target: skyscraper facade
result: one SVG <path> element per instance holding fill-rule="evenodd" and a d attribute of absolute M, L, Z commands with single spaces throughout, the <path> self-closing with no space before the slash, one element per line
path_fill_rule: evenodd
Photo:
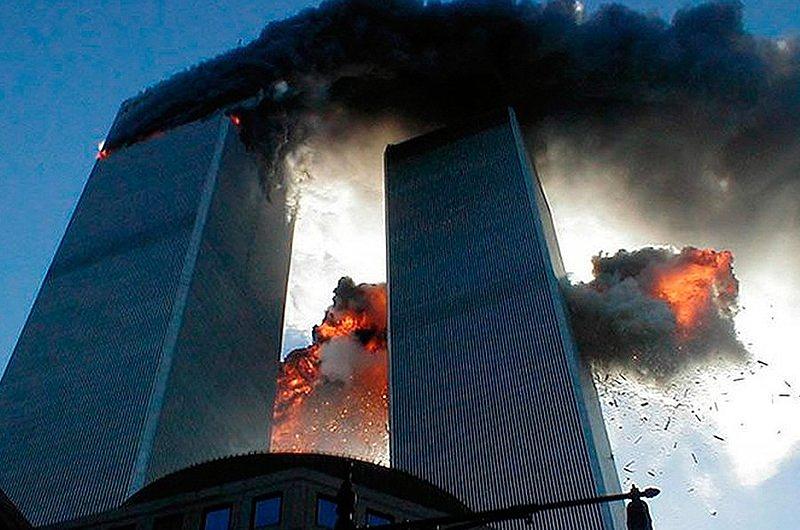
<path fill-rule="evenodd" d="M 479 119 L 467 127 L 440 130 L 387 148 L 385 161 L 388 264 L 391 452 L 392 465 L 425 478 L 455 494 L 476 510 L 516 503 L 580 498 L 620 490 L 596 394 L 588 368 L 579 361 L 558 283 L 564 272 L 548 206 L 535 171 L 528 160 L 518 125 L 511 110 Z M 534 519 L 532 528 L 552 530 L 621 529 L 621 506 L 594 506 L 542 514 Z"/>
<path fill-rule="evenodd" d="M 275 388 L 291 242 L 291 227 L 281 190 L 264 188 L 255 156 L 247 152 L 229 119 L 220 112 L 207 119 L 191 123 L 115 152 L 95 165 L 38 295 L 0 385 L 0 486 L 36 526 L 112 509 L 147 482 L 198 461 L 267 447 Z"/>

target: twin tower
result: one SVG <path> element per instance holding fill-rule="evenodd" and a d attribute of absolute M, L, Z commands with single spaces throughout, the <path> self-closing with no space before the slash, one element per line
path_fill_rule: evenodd
<path fill-rule="evenodd" d="M 293 228 L 279 189 L 265 194 L 255 157 L 245 149 L 232 122 L 220 113 L 118 151 L 96 164 L 39 293 L 0 385 L 0 487 L 36 525 L 52 524 L 117 507 L 147 483 L 171 471 L 214 458 L 267 448 L 275 388 Z M 475 120 L 467 126 L 437 131 L 387 148 L 385 159 L 387 243 L 388 255 L 391 465 L 431 481 L 478 509 L 509 504 L 585 497 L 619 490 L 619 485 L 592 379 L 576 353 L 558 283 L 563 270 L 551 218 L 538 178 L 527 159 L 516 120 L 511 110 Z M 621 530 L 618 507 L 594 506 L 542 515 L 533 528 L 564 530 Z"/>

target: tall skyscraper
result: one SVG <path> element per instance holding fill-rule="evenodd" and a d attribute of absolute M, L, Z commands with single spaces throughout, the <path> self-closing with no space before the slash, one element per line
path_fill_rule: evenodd
<path fill-rule="evenodd" d="M 527 157 L 518 125 L 511 111 L 481 118 L 468 127 L 441 130 L 386 149 L 386 196 L 388 257 L 391 465 L 425 478 L 455 494 L 473 508 L 489 508 L 513 503 L 569 499 L 619 491 L 619 484 L 591 374 L 579 361 L 558 283 L 564 272 L 549 210 L 538 179 Z M 621 506 L 596 506 L 540 514 L 533 520 L 534 529 L 561 530 L 621 529 Z"/>
<path fill-rule="evenodd" d="M 281 339 L 292 231 L 281 190 L 265 190 L 254 156 L 246 151 L 230 121 L 220 112 L 205 120 L 194 122 L 120 150 L 95 165 L 0 383 L 0 486 L 35 525 L 51 523 L 112 508 L 150 480 L 198 461 L 267 447 Z"/>

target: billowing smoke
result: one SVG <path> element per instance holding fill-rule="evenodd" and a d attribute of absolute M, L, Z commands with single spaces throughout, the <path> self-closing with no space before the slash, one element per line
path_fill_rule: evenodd
<path fill-rule="evenodd" d="M 313 344 L 290 353 L 282 363 L 278 380 L 270 450 L 288 452 L 320 452 L 342 454 L 388 464 L 388 388 L 386 342 L 386 291 L 384 285 L 356 284 L 349 278 L 341 278 L 334 292 L 333 305 L 328 309 L 322 322 L 313 329 Z"/>
<path fill-rule="evenodd" d="M 631 252 L 622 250 L 611 256 L 598 255 L 593 260 L 594 279 L 590 282 L 567 285 L 565 289 L 574 333 L 582 354 L 604 370 L 619 370 L 651 382 L 664 383 L 692 368 L 726 361 L 740 361 L 746 358 L 746 351 L 736 336 L 733 318 L 737 312 L 738 282 L 733 273 L 731 253 L 687 247 L 679 252 L 665 248 L 646 248 Z"/>
<path fill-rule="evenodd" d="M 332 120 L 345 127 L 386 114 L 416 125 L 414 133 L 503 105 L 513 105 L 528 129 L 532 147 L 541 158 L 547 149 L 562 148 L 575 155 L 558 161 L 568 174 L 580 175 L 586 164 L 612 167 L 635 201 L 661 204 L 660 221 L 680 227 L 710 219 L 730 226 L 730 212 L 735 209 L 740 220 L 755 214 L 754 200 L 767 200 L 773 191 L 797 186 L 800 119 L 800 47 L 795 40 L 772 41 L 751 36 L 743 29 L 741 5 L 735 2 L 713 2 L 679 11 L 671 23 L 616 5 L 607 5 L 585 21 L 573 1 L 531 2 L 462 0 L 453 2 L 342 0 L 325 2 L 290 19 L 269 24 L 257 40 L 169 79 L 141 95 L 114 127 L 107 145 L 109 149 L 144 138 L 153 132 L 205 116 L 222 105 L 257 96 L 259 121 L 245 119 L 243 136 L 258 145 L 274 170 L 316 134 L 320 123 Z"/>
<path fill-rule="evenodd" d="M 574 0 L 545 2 L 458 0 L 446 3 L 416 0 L 334 0 L 269 25 L 254 42 L 195 67 L 149 89 L 129 104 L 109 135 L 106 150 L 146 138 L 154 132 L 207 116 L 221 106 L 234 106 L 243 140 L 264 160 L 265 180 L 274 183 L 288 180 L 296 206 L 298 192 L 316 186 L 330 195 L 357 186 L 363 197 L 380 199 L 382 145 L 501 106 L 513 105 L 524 126 L 529 147 L 552 203 L 569 270 L 571 246 L 584 245 L 600 232 L 607 244 L 630 248 L 653 244 L 724 246 L 737 252 L 739 277 L 765 276 L 795 266 L 789 255 L 800 246 L 800 194 L 800 45 L 796 39 L 765 39 L 744 31 L 741 3 L 712 2 L 679 10 L 670 22 L 611 3 L 587 18 Z M 350 208 L 333 221 L 357 228 L 382 224 L 380 207 L 357 217 Z M 353 251 L 324 248 L 323 253 L 341 266 Z M 319 229 L 324 241 L 334 241 L 332 230 Z M 361 273 L 330 265 L 337 275 Z M 623 233 L 630 237 L 616 244 L 613 235 Z M 336 234 L 357 233 L 336 225 Z M 241 109 L 235 107 L 244 98 L 252 98 Z M 320 175 L 333 166 L 336 174 Z"/>

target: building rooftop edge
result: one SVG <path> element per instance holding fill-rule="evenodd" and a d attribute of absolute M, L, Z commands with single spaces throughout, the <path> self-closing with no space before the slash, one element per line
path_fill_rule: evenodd
<path fill-rule="evenodd" d="M 455 496 L 425 480 L 401 470 L 351 458 L 326 454 L 253 452 L 215 459 L 193 465 L 161 477 L 145 486 L 126 500 L 123 506 L 136 505 L 179 494 L 210 488 L 224 484 L 256 478 L 278 472 L 298 468 L 306 468 L 345 479 L 352 464 L 353 481 L 356 487 L 361 486 L 436 509 L 445 509 L 458 513 L 469 512 L 468 508 Z"/>
<path fill-rule="evenodd" d="M 503 107 L 492 111 L 467 118 L 463 121 L 434 130 L 398 143 L 387 145 L 385 153 L 387 165 L 446 144 L 458 138 L 516 120 L 515 111 L 510 107 Z"/>

